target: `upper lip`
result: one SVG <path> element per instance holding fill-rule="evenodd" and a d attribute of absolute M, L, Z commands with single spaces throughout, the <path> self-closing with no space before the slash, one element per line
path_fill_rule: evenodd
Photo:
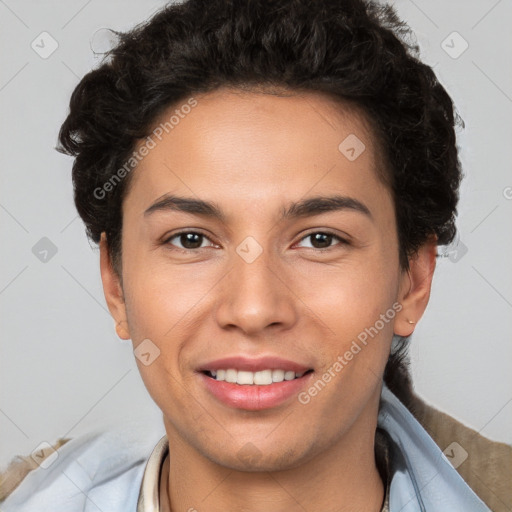
<path fill-rule="evenodd" d="M 281 369 L 287 371 L 293 371 L 296 373 L 301 373 L 313 368 L 302 364 L 275 356 L 267 356 L 256 358 L 251 358 L 240 356 L 233 356 L 219 359 L 204 364 L 199 367 L 198 371 L 209 371 L 221 369 L 232 369 L 255 372 L 270 369 Z"/>

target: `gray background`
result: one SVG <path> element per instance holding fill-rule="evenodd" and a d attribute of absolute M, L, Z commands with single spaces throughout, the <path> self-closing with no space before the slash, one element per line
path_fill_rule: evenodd
<path fill-rule="evenodd" d="M 97 250 L 90 247 L 72 201 L 71 159 L 54 151 L 59 127 L 66 115 L 69 96 L 81 77 L 100 61 L 91 51 L 93 36 L 100 28 L 128 29 L 163 5 L 163 1 L 30 1 L 0 0 L 0 98 L 1 126 L 0 220 L 3 252 L 0 273 L 1 342 L 0 397 L 1 467 L 16 454 L 28 454 L 43 441 L 51 442 L 61 436 L 75 437 L 91 429 L 145 417 L 149 425 L 161 424 L 160 411 L 147 394 L 135 364 L 130 342 L 118 340 L 105 304 L 100 280 Z M 510 0 L 450 1 L 400 0 L 395 3 L 401 16 L 411 25 L 420 43 L 423 59 L 432 66 L 452 96 L 467 127 L 458 136 L 465 176 L 462 187 L 459 220 L 460 244 L 438 261 L 430 304 L 413 337 L 411 352 L 415 388 L 424 399 L 492 439 L 512 443 L 512 350 L 510 341 L 512 329 L 512 239 L 510 235 L 512 206 L 512 73 L 510 62 L 512 7 Z M 92 45 L 99 50 L 104 43 L 101 30 Z M 40 33 L 47 31 L 59 46 L 49 57 L 53 39 Z"/>

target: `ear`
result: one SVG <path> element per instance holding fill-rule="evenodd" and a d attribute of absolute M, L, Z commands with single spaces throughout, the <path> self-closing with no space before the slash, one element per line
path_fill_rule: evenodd
<path fill-rule="evenodd" d="M 100 266 L 101 276 L 106 303 L 113 318 L 116 323 L 116 332 L 121 339 L 128 340 L 130 337 L 127 320 L 123 289 L 118 275 L 115 271 L 113 267 L 108 249 L 108 245 L 105 232 L 102 232 L 99 246 L 100 250 Z"/>
<path fill-rule="evenodd" d="M 431 285 L 436 263 L 437 249 L 437 237 L 431 237 L 426 243 L 422 245 L 414 256 L 409 259 L 409 270 L 403 270 L 400 284 L 398 302 L 403 306 L 396 318 L 394 326 L 394 333 L 400 336 L 405 337 L 410 336 L 414 330 L 415 326 L 424 313 L 430 297 Z"/>

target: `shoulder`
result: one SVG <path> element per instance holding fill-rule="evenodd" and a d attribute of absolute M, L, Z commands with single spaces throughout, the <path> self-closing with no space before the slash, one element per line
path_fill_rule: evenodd
<path fill-rule="evenodd" d="M 419 510 L 431 511 L 446 510 L 470 510 L 474 512 L 487 512 L 491 510 L 463 479 L 443 452 L 446 447 L 440 448 L 428 432 L 398 398 L 384 385 L 382 391 L 378 422 L 379 427 L 385 430 L 391 439 L 390 460 L 391 477 L 390 492 L 390 510 L 401 510 L 405 512 Z"/>
<path fill-rule="evenodd" d="M 47 465 L 55 457 L 54 453 L 71 438 L 59 438 L 55 443 L 51 444 L 47 443 L 38 450 L 28 456 L 19 455 L 12 459 L 7 468 L 0 473 L 0 502 L 4 501 L 18 486 L 29 472 L 37 468 L 42 464 Z"/>
<path fill-rule="evenodd" d="M 447 457 L 453 461 L 457 471 L 478 496 L 494 511 L 508 510 L 512 509 L 512 488 L 510 484 L 510 476 L 512 472 L 512 446 L 501 442 L 492 441 L 449 415 L 436 409 L 418 397 L 415 398 L 415 416 Z"/>
<path fill-rule="evenodd" d="M 55 443 L 50 443 L 40 452 L 34 452 L 28 456 L 16 458 L 2 475 L 1 482 L 3 490 L 2 512 L 23 512 L 61 510 L 65 503 L 66 512 L 97 510 L 121 511 L 135 509 L 145 464 L 153 448 L 160 438 L 162 429 L 154 429 L 149 431 L 140 424 L 132 423 L 128 425 L 116 426 L 107 430 L 95 430 L 71 439 L 59 438 Z"/>

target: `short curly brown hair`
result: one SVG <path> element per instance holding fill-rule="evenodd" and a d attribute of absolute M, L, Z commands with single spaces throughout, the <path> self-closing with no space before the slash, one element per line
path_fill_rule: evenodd
<path fill-rule="evenodd" d="M 117 33 L 120 41 L 106 56 L 99 67 L 86 74 L 72 94 L 69 114 L 60 130 L 58 150 L 75 157 L 73 168 L 74 199 L 78 211 L 86 226 L 88 236 L 97 244 L 105 231 L 115 270 L 120 268 L 122 217 L 122 202 L 131 178 L 131 173 L 99 198 L 95 191 L 112 178 L 130 157 L 138 140 L 148 136 L 155 120 L 164 110 L 198 93 L 204 93 L 226 86 L 245 89 L 265 86 L 323 93 L 356 106 L 366 114 L 377 137 L 386 171 L 385 181 L 392 192 L 396 215 L 401 267 L 407 269 L 409 257 L 433 235 L 441 246 L 450 243 L 455 236 L 455 219 L 461 173 L 454 128 L 460 122 L 450 98 L 430 67 L 420 61 L 412 33 L 391 8 L 372 1 L 350 0 L 188 0 L 167 5 L 149 20 L 125 33 Z"/>

